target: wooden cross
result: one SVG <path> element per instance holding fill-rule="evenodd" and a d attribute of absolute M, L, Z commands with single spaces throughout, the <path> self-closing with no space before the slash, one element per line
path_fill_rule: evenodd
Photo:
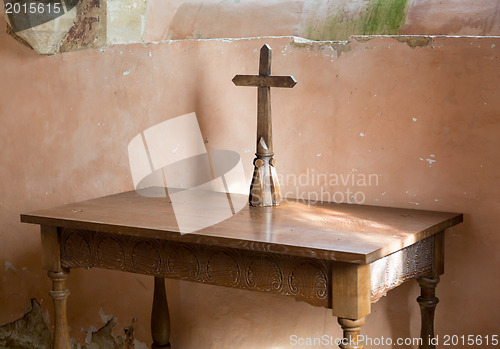
<path fill-rule="evenodd" d="M 236 75 L 232 81 L 237 86 L 251 86 L 258 87 L 257 135 L 257 145 L 254 173 L 250 190 L 250 204 L 254 206 L 272 206 L 279 205 L 281 199 L 281 195 L 275 167 L 275 162 L 272 141 L 272 125 L 271 110 L 270 87 L 293 88 L 297 82 L 293 76 L 271 76 L 271 48 L 266 43 L 260 51 L 259 75 Z"/>

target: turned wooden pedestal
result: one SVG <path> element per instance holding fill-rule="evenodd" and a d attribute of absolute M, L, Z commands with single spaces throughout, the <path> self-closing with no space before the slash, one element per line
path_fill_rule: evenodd
<path fill-rule="evenodd" d="M 54 300 L 55 318 L 54 349 L 69 349 L 70 345 L 66 312 L 66 300 L 69 295 L 65 282 L 70 269 L 98 267 L 154 276 L 155 285 L 151 320 L 152 348 L 170 348 L 170 323 L 164 279 L 169 278 L 290 296 L 316 306 L 331 308 L 343 330 L 344 340 L 339 346 L 344 349 L 361 349 L 365 346 L 358 336 L 371 310 L 371 305 L 392 289 L 409 279 L 416 278 L 421 286 L 421 295 L 417 300 L 421 308 L 423 349 L 434 348 L 428 339 L 434 336 L 433 323 L 436 304 L 435 288 L 444 269 L 444 230 L 462 221 L 462 214 L 355 205 L 299 202 L 286 202 L 278 207 L 267 208 L 247 206 L 225 221 L 190 234 L 183 235 L 179 233 L 171 203 L 166 198 L 146 198 L 133 191 L 22 215 L 22 222 L 41 224 L 42 240 L 42 263 L 53 282 L 53 289 L 50 294 Z M 217 211 L 217 206 L 205 209 Z"/>
<path fill-rule="evenodd" d="M 151 331 L 153 342 L 152 349 L 170 348 L 170 320 L 167 300 L 166 296 L 165 281 L 163 278 L 155 277 L 153 305 L 152 309 L 151 324 Z"/>

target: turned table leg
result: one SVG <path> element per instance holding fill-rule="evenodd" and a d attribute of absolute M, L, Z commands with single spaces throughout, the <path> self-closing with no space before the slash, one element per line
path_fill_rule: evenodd
<path fill-rule="evenodd" d="M 419 348 L 422 349 L 434 349 L 437 347 L 432 342 L 434 335 L 434 318 L 436 305 L 438 304 L 439 300 L 435 295 L 435 289 L 439 281 L 439 276 L 432 277 L 434 278 L 421 277 L 417 279 L 421 289 L 421 295 L 417 298 L 421 311 L 421 336 L 422 342 Z"/>
<path fill-rule="evenodd" d="M 69 270 L 65 269 L 61 266 L 60 245 L 60 234 L 56 226 L 49 226 L 41 225 L 41 232 L 42 254 L 42 265 L 43 269 L 48 271 L 48 275 L 52 281 L 53 287 L 49 294 L 53 298 L 55 319 L 54 320 L 53 349 L 71 349 L 67 319 L 67 299 L 70 293 L 66 286 L 66 281 L 69 274 Z"/>
<path fill-rule="evenodd" d="M 434 321 L 435 309 L 439 301 L 439 300 L 435 295 L 435 289 L 440 280 L 439 275 L 444 274 L 444 250 L 445 246 L 444 235 L 444 230 L 434 235 L 433 270 L 428 276 L 416 278 L 421 288 L 421 294 L 417 299 L 421 312 L 421 338 L 422 342 L 419 346 L 419 349 L 434 349 L 437 347 L 434 343 Z"/>
<path fill-rule="evenodd" d="M 152 349 L 171 348 L 169 341 L 170 337 L 170 320 L 167 300 L 166 295 L 165 282 L 164 278 L 159 277 L 155 277 L 154 288 L 154 295 L 151 322 L 151 330 L 153 342 Z"/>
<path fill-rule="evenodd" d="M 343 340 L 339 346 L 342 349 L 364 349 L 364 344 L 362 338 L 360 334 L 361 327 L 365 324 L 365 318 L 355 320 L 344 318 L 338 318 L 338 322 L 341 326 L 343 330 Z"/>
<path fill-rule="evenodd" d="M 69 271 L 63 271 L 55 272 L 49 271 L 48 274 L 52 281 L 53 285 L 52 291 L 48 292 L 53 299 L 55 319 L 53 341 L 53 349 L 71 349 L 67 320 L 67 316 L 66 309 L 67 309 L 66 302 L 70 292 L 66 287 L 66 280 L 69 274 Z"/>

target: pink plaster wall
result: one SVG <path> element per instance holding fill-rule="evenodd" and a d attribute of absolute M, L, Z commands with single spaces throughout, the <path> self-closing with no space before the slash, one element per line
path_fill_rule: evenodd
<path fill-rule="evenodd" d="M 257 72 L 258 49 L 266 42 L 274 49 L 273 73 L 294 75 L 299 84 L 292 90 L 272 90 L 275 143 L 279 173 L 297 175 L 311 171 L 329 174 L 378 174 L 378 184 L 367 187 L 340 186 L 326 189 L 335 191 L 362 190 L 369 204 L 465 213 L 465 223 L 447 232 L 446 272 L 438 289 L 437 334 L 498 334 L 500 239 L 496 226 L 500 205 L 498 150 L 500 146 L 498 82 L 500 71 L 500 38 L 434 38 L 431 46 L 412 48 L 391 38 L 378 38 L 365 42 L 351 41 L 351 49 L 339 57 L 327 46 L 294 45 L 291 38 L 185 41 L 115 46 L 102 50 L 89 50 L 53 56 L 39 56 L 0 31 L 0 38 L 0 230 L 0 324 L 21 317 L 33 295 L 42 300 L 43 309 L 50 310 L 48 279 L 40 267 L 40 239 L 37 227 L 19 223 L 20 213 L 133 189 L 127 161 L 127 143 L 142 130 L 170 118 L 195 110 L 210 149 L 230 149 L 240 153 L 249 171 L 254 151 L 256 90 L 233 86 L 231 79 L 236 74 Z M 307 337 L 323 335 L 341 336 L 331 312 L 283 297 L 168 280 L 173 347 L 187 349 L 220 348 L 290 348 L 289 335 Z M 138 340 L 149 343 L 149 323 L 153 278 L 103 270 L 74 270 L 70 278 L 69 320 L 72 336 L 81 342 L 90 326 L 101 326 L 103 315 L 114 314 L 118 319 L 117 334 L 136 317 Z M 412 281 L 395 290 L 374 305 L 364 330 L 370 337 L 417 337 L 419 329 L 418 286 Z M 300 187 L 301 192 L 319 191 L 321 184 Z M 284 192 L 295 188 L 285 183 Z"/>

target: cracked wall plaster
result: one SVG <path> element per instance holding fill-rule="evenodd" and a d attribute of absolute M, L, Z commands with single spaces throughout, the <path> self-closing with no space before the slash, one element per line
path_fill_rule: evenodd
<path fill-rule="evenodd" d="M 48 349 L 52 348 L 52 343 L 51 332 L 44 319 L 43 311 L 37 300 L 34 297 L 31 301 L 31 309 L 21 318 L 5 325 L 0 326 L 0 349 Z M 113 330 L 117 323 L 113 316 L 98 330 L 89 333 L 89 342 L 83 345 L 72 341 L 72 349 L 147 349 L 146 345 L 134 339 L 134 319 L 131 325 L 125 329 L 123 336 L 117 336 L 113 334 Z"/>

